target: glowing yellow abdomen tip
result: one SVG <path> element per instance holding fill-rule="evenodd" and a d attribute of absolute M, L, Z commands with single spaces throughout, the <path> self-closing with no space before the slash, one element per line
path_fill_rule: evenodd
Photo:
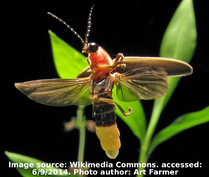
<path fill-rule="evenodd" d="M 109 158 L 114 159 L 116 158 L 119 152 L 119 148 L 121 147 L 120 139 L 119 138 L 120 134 L 118 128 L 117 129 L 117 124 L 113 124 L 115 125 L 107 126 L 103 126 L 105 127 L 99 126 L 101 127 L 96 127 L 96 133 L 98 137 L 100 140 L 101 145 L 103 149 L 106 153 Z"/>
<path fill-rule="evenodd" d="M 119 150 L 109 150 L 105 151 L 107 156 L 112 159 L 115 159 L 118 155 L 119 154 Z"/>

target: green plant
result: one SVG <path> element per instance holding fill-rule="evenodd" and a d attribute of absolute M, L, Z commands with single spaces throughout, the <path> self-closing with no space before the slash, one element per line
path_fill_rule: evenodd
<path fill-rule="evenodd" d="M 159 144 L 164 142 L 182 131 L 192 127 L 209 121 L 209 107 L 197 112 L 190 113 L 180 116 L 169 125 L 155 135 L 153 136 L 155 129 L 161 114 L 165 106 L 168 102 L 178 83 L 181 78 L 169 78 L 168 83 L 170 88 L 167 94 L 160 98 L 155 100 L 149 124 L 147 125 L 146 118 L 140 101 L 129 103 L 119 101 L 113 89 L 113 99 L 123 107 L 132 107 L 133 112 L 130 116 L 126 117 L 116 108 L 117 115 L 129 126 L 133 133 L 137 136 L 141 143 L 140 152 L 139 163 L 146 163 L 149 157 L 153 151 Z M 163 38 L 160 50 L 160 56 L 163 57 L 176 58 L 186 62 L 190 62 L 196 46 L 196 32 L 195 19 L 192 0 L 183 0 L 179 6 L 170 22 Z M 79 72 L 87 66 L 86 57 L 56 36 L 53 32 L 49 31 L 52 47 L 54 62 L 58 73 L 61 78 L 76 78 Z M 83 116 L 83 107 L 79 107 L 77 114 L 77 127 L 80 131 L 80 139 L 78 161 L 83 161 L 85 136 L 85 116 Z M 6 154 L 13 162 L 44 163 L 35 159 L 12 153 L 6 152 Z M 19 172 L 24 176 L 30 176 L 32 170 L 18 168 Z M 143 170 L 143 168 L 139 168 L 139 170 Z M 34 167 L 35 170 L 38 167 Z"/>

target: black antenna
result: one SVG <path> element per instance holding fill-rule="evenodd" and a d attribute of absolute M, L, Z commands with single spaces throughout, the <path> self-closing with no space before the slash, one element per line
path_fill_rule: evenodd
<path fill-rule="evenodd" d="M 85 44 L 88 44 L 88 38 L 89 36 L 92 23 L 91 22 L 92 11 L 93 11 L 94 6 L 93 4 L 90 10 L 88 19 L 87 24 L 88 24 L 86 33 L 85 38 Z"/>
<path fill-rule="evenodd" d="M 79 34 L 71 27 L 63 20 L 52 13 L 51 12 L 47 12 L 47 14 L 51 15 L 52 17 L 58 20 L 62 23 L 74 33 L 81 41 L 84 46 L 85 44 L 85 42 Z"/>
<path fill-rule="evenodd" d="M 87 46 L 88 44 L 88 38 L 90 33 L 91 23 L 92 25 L 91 20 L 91 18 L 94 5 L 93 5 L 90 10 L 88 19 L 87 24 L 88 24 L 86 33 L 85 38 L 85 42 L 83 39 L 76 31 L 63 20 L 52 13 L 51 12 L 47 12 L 47 14 L 51 15 L 52 17 L 58 20 L 62 23 L 74 33 L 81 41 L 84 46 Z"/>

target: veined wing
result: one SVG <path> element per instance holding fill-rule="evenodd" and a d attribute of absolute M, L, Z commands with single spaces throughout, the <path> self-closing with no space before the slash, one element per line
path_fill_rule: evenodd
<path fill-rule="evenodd" d="M 159 57 L 124 57 L 122 61 L 118 64 L 123 63 L 127 66 L 124 68 L 120 68 L 120 67 L 115 70 L 115 72 L 124 73 L 128 71 L 129 70 L 137 68 L 155 68 L 159 67 L 164 68 L 166 72 L 168 77 L 177 77 L 186 76 L 192 74 L 193 70 L 193 68 L 187 63 L 183 61 L 175 59 Z M 88 72 L 89 66 L 79 73 L 78 77 L 82 78 L 83 77 L 87 77 L 91 74 Z"/>
<path fill-rule="evenodd" d="M 31 99 L 39 103 L 50 106 L 59 106 L 80 105 L 87 105 L 91 104 L 89 96 L 89 89 L 91 82 L 92 81 L 88 78 L 82 78 L 78 79 L 55 79 L 37 80 L 19 83 L 15 83 L 15 87 L 21 91 L 22 93 L 26 95 Z"/>
<path fill-rule="evenodd" d="M 152 68 L 156 68 L 160 67 L 164 69 L 169 77 L 173 77 L 186 76 L 192 74 L 193 70 L 193 68 L 187 63 L 183 61 L 175 59 L 170 58 L 158 57 L 124 57 L 123 61 L 119 62 L 120 63 L 124 63 L 126 64 L 126 68 L 122 69 L 121 68 L 117 68 L 116 72 L 121 72 L 123 73 L 131 69 L 140 68 L 145 68 L 143 67 Z"/>
<path fill-rule="evenodd" d="M 117 97 L 122 101 L 129 102 L 133 101 L 142 100 L 147 100 L 154 99 L 158 98 L 162 96 L 166 93 L 168 89 L 168 85 L 166 81 L 167 77 L 167 74 L 163 68 L 136 68 L 138 69 L 133 69 L 125 73 L 121 74 L 118 75 L 120 76 L 116 78 L 116 83 L 117 89 L 116 87 Z"/>

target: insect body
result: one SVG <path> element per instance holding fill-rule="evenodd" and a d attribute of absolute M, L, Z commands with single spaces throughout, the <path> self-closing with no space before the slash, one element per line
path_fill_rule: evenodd
<path fill-rule="evenodd" d="M 93 117 L 95 117 L 96 127 L 96 133 L 98 137 L 100 140 L 102 148 L 104 149 L 108 157 L 113 158 L 115 158 L 118 154 L 120 146 L 119 131 L 117 127 L 116 120 L 115 109 L 114 102 L 112 98 L 112 91 L 114 84 L 114 83 L 111 76 L 108 76 L 108 77 L 98 82 L 94 81 L 93 82 L 90 88 L 90 97 L 92 101 L 93 107 Z"/>
<path fill-rule="evenodd" d="M 116 88 L 117 96 L 121 101 L 129 102 L 143 99 L 146 100 L 159 98 L 165 94 L 168 89 L 168 85 L 166 81 L 167 76 L 184 76 L 192 73 L 192 67 L 187 63 L 174 59 L 151 57 L 124 57 L 121 53 L 117 54 L 116 58 L 112 59 L 106 51 L 95 43 L 88 43 L 88 37 L 90 32 L 91 22 L 92 7 L 89 15 L 87 32 L 85 37 L 85 41 L 71 27 L 58 17 L 50 13 L 48 13 L 64 24 L 80 39 L 83 44 L 83 48 L 82 52 L 88 54 L 87 60 L 90 65 L 80 73 L 77 79 L 53 79 L 29 81 L 15 84 L 16 88 L 33 100 L 39 103 L 51 106 L 87 105 L 92 104 L 93 106 L 92 116 L 95 117 L 96 125 L 96 133 L 104 150 L 109 158 L 116 158 L 118 154 L 120 146 L 121 146 L 119 136 L 121 136 L 117 127 L 115 111 L 115 105 L 119 108 L 124 115 L 129 115 L 133 111 L 129 107 L 127 112 L 117 103 L 112 99 L 112 90 L 115 84 Z"/>

